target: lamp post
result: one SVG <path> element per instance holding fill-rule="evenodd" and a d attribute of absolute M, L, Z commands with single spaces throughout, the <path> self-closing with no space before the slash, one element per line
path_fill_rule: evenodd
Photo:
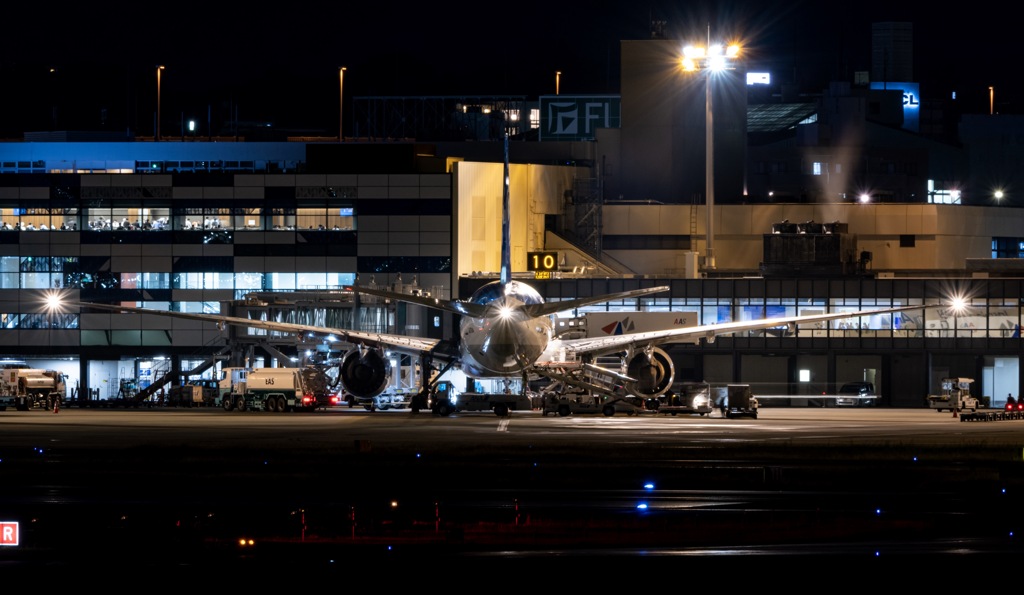
<path fill-rule="evenodd" d="M 339 67 L 339 116 L 338 137 L 338 141 L 342 143 L 343 137 L 343 83 L 344 73 L 347 67 L 343 67 Z"/>
<path fill-rule="evenodd" d="M 160 129 L 161 117 L 161 74 L 165 67 L 162 65 L 158 66 L 156 71 L 157 79 L 157 118 L 155 130 L 155 140 L 159 141 L 161 137 Z"/>
<path fill-rule="evenodd" d="M 686 46 L 683 51 L 682 67 L 685 72 L 702 72 L 705 80 L 705 109 L 706 191 L 706 214 L 707 224 L 705 270 L 714 270 L 716 266 L 713 248 L 714 205 L 713 158 L 713 107 L 711 77 L 714 72 L 729 69 L 729 61 L 739 55 L 739 45 L 726 46 L 709 44 L 708 47 Z"/>

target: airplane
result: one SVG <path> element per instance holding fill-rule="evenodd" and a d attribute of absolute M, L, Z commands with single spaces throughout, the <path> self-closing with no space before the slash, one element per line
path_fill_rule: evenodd
<path fill-rule="evenodd" d="M 338 379 L 345 390 L 358 399 L 369 399 L 384 392 L 391 377 L 391 365 L 385 351 L 419 357 L 423 371 L 420 392 L 412 407 L 414 411 L 427 402 L 444 373 L 456 366 L 470 378 L 504 378 L 507 388 L 515 377 L 522 378 L 522 391 L 526 392 L 529 378 L 547 377 L 590 389 L 595 377 L 610 378 L 622 390 L 645 399 L 663 394 L 673 385 L 674 369 L 671 358 L 659 345 L 670 343 L 713 342 L 717 336 L 753 330 L 786 327 L 792 332 L 798 325 L 923 309 L 933 306 L 906 306 L 847 312 L 787 316 L 586 338 L 560 338 L 553 332 L 553 314 L 599 303 L 639 298 L 669 290 L 666 285 L 547 303 L 534 286 L 512 278 L 510 227 L 510 187 L 507 135 L 505 141 L 501 259 L 499 277 L 476 290 L 467 300 L 445 300 L 423 295 L 414 295 L 354 285 L 352 292 L 443 310 L 461 316 L 457 342 L 420 337 L 218 315 L 164 311 L 128 306 L 92 303 L 69 303 L 84 308 L 180 318 L 216 323 L 220 329 L 233 325 L 276 332 L 332 337 L 355 346 L 340 359 Z M 624 361 L 624 373 L 595 365 L 595 357 L 619 353 Z"/>

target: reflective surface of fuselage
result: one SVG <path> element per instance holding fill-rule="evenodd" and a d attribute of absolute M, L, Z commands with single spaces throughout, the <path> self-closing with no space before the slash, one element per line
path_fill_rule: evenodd
<path fill-rule="evenodd" d="M 518 307 L 524 305 L 543 304 L 543 297 L 530 285 L 513 280 L 505 284 L 496 281 L 483 286 L 474 293 L 470 301 L 477 304 L 487 306 L 487 311 L 483 317 L 463 317 L 460 327 L 462 359 L 462 368 L 467 374 L 475 376 L 519 376 L 524 368 L 532 365 L 546 348 L 552 336 L 553 323 L 549 316 L 533 317 Z"/>

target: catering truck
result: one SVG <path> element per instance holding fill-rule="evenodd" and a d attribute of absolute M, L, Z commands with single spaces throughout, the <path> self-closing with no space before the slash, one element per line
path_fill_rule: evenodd
<path fill-rule="evenodd" d="M 33 408 L 43 408 L 51 411 L 55 406 L 63 403 L 66 395 L 66 378 L 61 371 L 31 368 L 27 367 L 6 367 L 0 370 L 0 406 L 11 406 L 20 411 L 27 411 Z"/>

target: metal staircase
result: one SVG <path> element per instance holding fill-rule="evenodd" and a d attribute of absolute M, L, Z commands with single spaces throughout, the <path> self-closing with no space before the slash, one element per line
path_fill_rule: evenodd
<path fill-rule="evenodd" d="M 225 347 L 212 355 L 190 371 L 183 372 L 175 366 L 168 363 L 168 367 L 158 376 L 154 380 L 150 385 L 136 392 L 132 398 L 136 402 L 143 402 L 150 398 L 182 376 L 188 377 L 200 375 L 204 372 L 215 366 L 218 361 L 226 361 L 229 357 L 230 351 L 230 347 Z"/>

